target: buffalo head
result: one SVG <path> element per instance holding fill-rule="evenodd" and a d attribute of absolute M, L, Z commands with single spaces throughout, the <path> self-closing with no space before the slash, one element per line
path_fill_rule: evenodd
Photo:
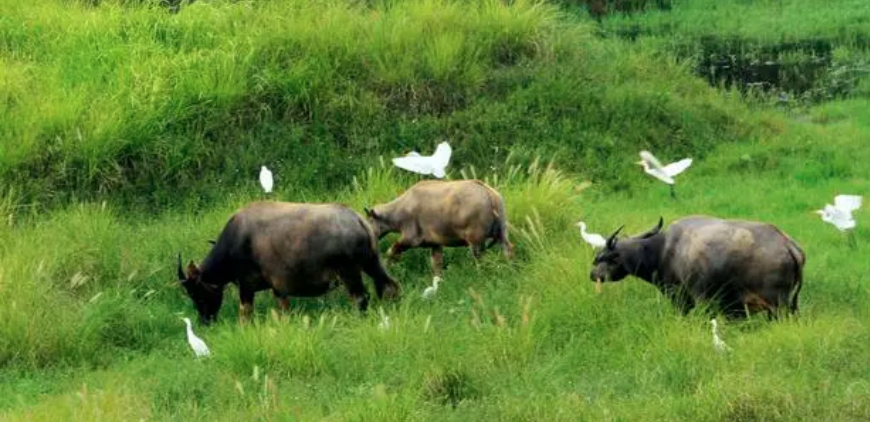
<path fill-rule="evenodd" d="M 660 218 L 658 224 L 648 231 L 639 235 L 620 240 L 616 237 L 624 226 L 620 226 L 607 240 L 605 247 L 597 253 L 593 261 L 593 268 L 590 274 L 591 281 L 619 281 L 630 275 L 639 275 L 638 271 L 648 270 L 646 263 L 655 261 L 654 257 L 646 256 L 655 253 L 645 246 L 646 240 L 660 233 L 664 220 Z"/>
<path fill-rule="evenodd" d="M 387 217 L 375 211 L 374 209 L 364 208 L 367 220 L 372 227 L 375 235 L 378 239 L 380 239 L 392 232 L 396 231 L 395 226 L 394 228 Z"/>
<path fill-rule="evenodd" d="M 211 284 L 203 280 L 201 269 L 192 261 L 188 264 L 186 274 L 182 266 L 181 254 L 179 252 L 177 266 L 177 275 L 187 294 L 193 302 L 198 312 L 202 324 L 209 324 L 215 320 L 222 303 L 223 295 L 223 291 L 222 286 Z"/>

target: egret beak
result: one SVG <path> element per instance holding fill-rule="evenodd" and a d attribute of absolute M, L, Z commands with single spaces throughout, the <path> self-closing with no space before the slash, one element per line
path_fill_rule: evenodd
<path fill-rule="evenodd" d="M 642 160 L 635 163 L 635 164 L 639 165 L 643 165 L 644 161 Z"/>
<path fill-rule="evenodd" d="M 596 283 L 595 286 L 596 292 L 600 294 L 602 290 L 602 284 L 601 279 L 600 277 L 596 279 Z"/>

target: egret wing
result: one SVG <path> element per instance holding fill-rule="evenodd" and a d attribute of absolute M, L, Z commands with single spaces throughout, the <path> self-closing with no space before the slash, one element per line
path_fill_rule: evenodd
<path fill-rule="evenodd" d="M 210 355 L 210 351 L 206 344 L 200 338 L 196 338 L 192 340 L 192 345 L 197 355 L 204 356 Z"/>
<path fill-rule="evenodd" d="M 443 142 L 438 145 L 432 157 L 432 163 L 434 167 L 443 168 L 447 166 L 449 162 L 450 158 L 452 154 L 452 149 L 447 142 Z"/>
<path fill-rule="evenodd" d="M 585 240 L 591 245 L 598 248 L 603 248 L 606 244 L 606 240 L 602 235 L 592 233 L 587 235 Z"/>
<path fill-rule="evenodd" d="M 274 183 L 271 171 L 270 171 L 264 166 L 262 166 L 260 174 L 260 181 L 262 186 L 267 193 L 271 191 L 273 187 L 273 183 Z"/>
<path fill-rule="evenodd" d="M 862 197 L 857 195 L 839 195 L 835 197 L 835 207 L 844 211 L 851 212 L 861 207 L 862 203 Z"/>
<path fill-rule="evenodd" d="M 431 174 L 432 170 L 431 157 L 426 157 L 417 155 L 419 156 L 408 156 L 395 158 L 391 159 L 394 165 L 405 170 L 420 174 Z"/>
<path fill-rule="evenodd" d="M 659 160 L 648 151 L 645 150 L 640 152 L 641 159 L 647 162 L 649 166 L 655 169 L 662 169 L 663 167 Z"/>
<path fill-rule="evenodd" d="M 672 163 L 664 167 L 663 170 L 670 178 L 679 174 L 689 167 L 692 163 L 692 158 L 687 158 L 682 160 Z"/>

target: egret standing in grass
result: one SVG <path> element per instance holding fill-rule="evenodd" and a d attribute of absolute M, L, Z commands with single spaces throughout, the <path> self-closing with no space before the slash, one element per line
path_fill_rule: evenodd
<path fill-rule="evenodd" d="M 587 233 L 586 229 L 587 227 L 585 222 L 581 221 L 576 224 L 576 226 L 581 228 L 581 236 L 585 242 L 589 244 L 593 249 L 602 248 L 606 245 L 606 239 L 602 236 L 598 234 L 594 233 Z"/>
<path fill-rule="evenodd" d="M 195 335 L 193 331 L 190 319 L 186 317 L 182 318 L 186 324 L 187 339 L 190 346 L 193 350 L 196 357 L 210 356 L 210 350 L 202 339 Z"/>
<path fill-rule="evenodd" d="M 719 353 L 725 353 L 731 351 L 730 347 L 719 337 L 718 330 L 717 320 L 714 318 L 709 321 L 712 327 L 713 341 L 714 349 Z"/>
<path fill-rule="evenodd" d="M 260 182 L 262 187 L 267 194 L 272 192 L 273 186 L 274 184 L 272 172 L 265 166 L 261 166 L 259 177 Z"/>
<path fill-rule="evenodd" d="M 855 246 L 854 232 L 852 230 L 856 227 L 856 222 L 851 214 L 862 206 L 862 197 L 857 195 L 837 195 L 834 199 L 834 205 L 826 204 L 824 208 L 820 210 L 816 210 L 815 213 L 820 215 L 823 221 L 833 225 L 842 232 L 848 232 L 850 245 Z"/>
<path fill-rule="evenodd" d="M 666 166 L 662 166 L 658 159 L 649 152 L 645 150 L 640 152 L 641 160 L 636 163 L 641 165 L 646 173 L 669 185 L 670 185 L 671 197 L 676 199 L 674 188 L 675 182 L 674 177 L 687 169 L 692 163 L 692 159 L 688 158 L 669 164 Z"/>
<path fill-rule="evenodd" d="M 442 281 L 441 277 L 435 276 L 433 279 L 433 284 L 425 289 L 422 294 L 423 299 L 427 300 L 432 299 L 435 295 L 437 291 L 439 282 Z"/>
<path fill-rule="evenodd" d="M 581 236 L 585 242 L 589 244 L 593 249 L 597 249 L 602 248 L 606 246 L 606 239 L 602 236 L 598 234 L 586 232 L 586 226 L 585 222 L 581 221 L 576 224 L 581 230 Z M 601 293 L 601 281 L 597 280 L 595 286 L 596 292 Z"/>
<path fill-rule="evenodd" d="M 437 178 L 442 178 L 446 175 L 445 169 L 449 162 L 453 150 L 447 142 L 442 142 L 436 146 L 436 149 L 432 156 L 423 156 L 418 153 L 413 151 L 405 156 L 392 159 L 393 164 L 405 170 L 425 175 L 432 175 Z"/>

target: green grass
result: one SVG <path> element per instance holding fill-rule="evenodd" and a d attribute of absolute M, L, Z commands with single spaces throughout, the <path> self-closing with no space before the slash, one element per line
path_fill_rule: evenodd
<path fill-rule="evenodd" d="M 4 2 L 0 7 L 0 139 L 0 177 L 17 190 L 19 203 L 47 209 L 78 200 L 110 199 L 146 210 L 184 205 L 194 208 L 216 203 L 245 187 L 264 163 L 275 170 L 282 185 L 316 192 L 341 186 L 370 165 L 375 154 L 394 155 L 415 149 L 429 152 L 443 138 L 457 147 L 455 158 L 482 168 L 503 162 L 509 153 L 528 164 L 536 155 L 553 156 L 562 169 L 610 179 L 619 177 L 619 169 L 597 164 L 632 144 L 685 152 L 740 138 L 748 132 L 746 116 L 737 103 L 721 98 L 674 63 L 654 59 L 654 54 L 623 44 L 596 40 L 588 23 L 574 21 L 553 6 L 520 0 L 507 7 L 502 1 L 401 1 L 375 7 L 338 0 L 321 1 L 285 0 L 250 4 L 243 2 L 197 2 L 172 16 L 162 8 L 121 6 L 109 1 L 97 8 L 51 0 Z"/>
<path fill-rule="evenodd" d="M 869 291 L 866 287 L 867 210 L 858 211 L 857 250 L 849 247 L 843 235 L 811 213 L 840 193 L 870 192 L 869 99 L 859 97 L 798 109 L 774 110 L 710 88 L 662 50 L 593 37 L 586 23 L 542 5 L 431 1 L 354 5 L 350 2 L 197 3 L 175 16 L 141 6 L 106 4 L 96 8 L 45 0 L 0 4 L 0 190 L 0 420 L 701 420 L 866 420 L 870 415 Z M 406 295 L 397 302 L 372 300 L 370 315 L 361 317 L 342 289 L 321 298 L 291 300 L 291 315 L 275 319 L 271 294 L 257 295 L 255 325 L 238 326 L 236 289 L 229 287 L 218 325 L 193 327 L 212 349 L 213 358 L 196 361 L 186 343 L 182 318 L 196 313 L 173 275 L 175 253 L 200 261 L 232 212 L 263 195 L 255 183 L 261 159 L 276 171 L 276 200 L 344 202 L 356 209 L 389 200 L 420 178 L 389 166 L 388 158 L 417 147 L 427 154 L 439 138 L 449 135 L 455 151 L 448 178 L 484 177 L 505 196 L 517 258 L 509 264 L 499 252 L 488 252 L 477 266 L 462 247 L 445 251 L 445 278 L 433 303 L 418 297 L 431 279 L 427 251 L 411 251 L 387 270 L 402 283 Z M 727 357 L 714 354 L 705 313 L 680 316 L 653 287 L 635 279 L 608 285 L 597 295 L 589 278 L 592 251 L 580 240 L 577 219 L 604 235 L 624 223 L 629 234 L 694 213 L 769 221 L 793 236 L 808 254 L 799 318 L 722 324 L 723 338 L 735 351 Z M 666 161 L 693 156 L 693 167 L 677 178 L 677 199 L 632 163 L 644 147 Z M 378 308 L 391 315 L 391 330 L 378 330 Z"/>
<path fill-rule="evenodd" d="M 411 252 L 389 270 L 403 283 L 406 294 L 401 302 L 375 302 L 370 317 L 360 317 L 342 291 L 320 299 L 294 300 L 288 320 L 274 320 L 270 313 L 275 306 L 269 294 L 258 296 L 256 326 L 238 328 L 233 287 L 216 327 L 195 327 L 213 350 L 215 358 L 196 363 L 187 348 L 179 315 L 194 312 L 173 278 L 173 253 L 181 249 L 187 258 L 200 259 L 232 210 L 258 195 L 246 197 L 200 214 L 172 213 L 133 222 L 112 206 L 82 205 L 53 213 L 49 218 L 9 230 L 2 241 L 3 306 L 0 311 L 5 399 L 0 403 L 10 419 L 88 419 L 99 412 L 109 419 L 173 419 L 300 418 L 416 420 L 470 418 L 585 420 L 614 419 L 862 419 L 870 410 L 863 399 L 869 367 L 864 345 L 870 336 L 861 254 L 870 235 L 859 225 L 859 250 L 850 250 L 841 235 L 809 212 L 837 192 L 867 192 L 866 151 L 848 149 L 868 126 L 841 121 L 837 124 L 795 123 L 780 137 L 764 142 L 721 147 L 694 165 L 678 182 L 679 201 L 671 202 L 665 187 L 637 172 L 638 187 L 617 195 L 594 185 L 575 194 L 579 182 L 543 166 L 483 175 L 505 194 L 519 260 L 509 266 L 499 253 L 488 253 L 478 269 L 463 249 L 447 251 L 445 279 L 434 304 L 418 298 L 430 278 L 426 252 Z M 776 323 L 755 322 L 724 326 L 724 338 L 736 350 L 729 358 L 713 354 L 705 317 L 699 313 L 681 318 L 653 288 L 635 279 L 608 286 L 597 296 L 588 277 L 591 254 L 571 225 L 582 216 L 595 230 L 606 232 L 625 222 L 629 233 L 649 228 L 660 214 L 668 221 L 691 212 L 775 222 L 799 241 L 809 255 L 800 318 Z M 392 169 L 373 168 L 344 191 L 305 199 L 309 201 L 338 199 L 357 207 L 387 199 L 416 179 Z M 379 305 L 392 317 L 393 328 L 385 333 L 376 328 Z M 851 110 L 848 104 L 832 104 L 811 117 Z M 78 272 L 89 278 L 76 288 L 69 281 Z M 843 139 L 823 146 L 811 139 Z M 745 177 L 739 184 L 732 181 L 735 169 Z M 837 175 L 824 175 L 830 166 L 839 167 Z M 499 326 L 496 311 L 507 323 Z"/>
<path fill-rule="evenodd" d="M 747 38 L 771 43 L 797 41 L 814 38 L 836 40 L 843 44 L 867 47 L 870 40 L 870 29 L 866 26 L 870 5 L 860 0 L 835 0 L 822 4 L 809 0 L 780 1 L 774 0 L 746 1 L 742 0 L 708 1 L 675 0 L 670 10 L 650 10 L 646 13 L 627 15 L 614 14 L 605 21 L 605 26 L 618 28 L 628 24 L 638 25 L 642 32 L 663 33 L 698 36 L 705 35 L 715 35 Z"/>

